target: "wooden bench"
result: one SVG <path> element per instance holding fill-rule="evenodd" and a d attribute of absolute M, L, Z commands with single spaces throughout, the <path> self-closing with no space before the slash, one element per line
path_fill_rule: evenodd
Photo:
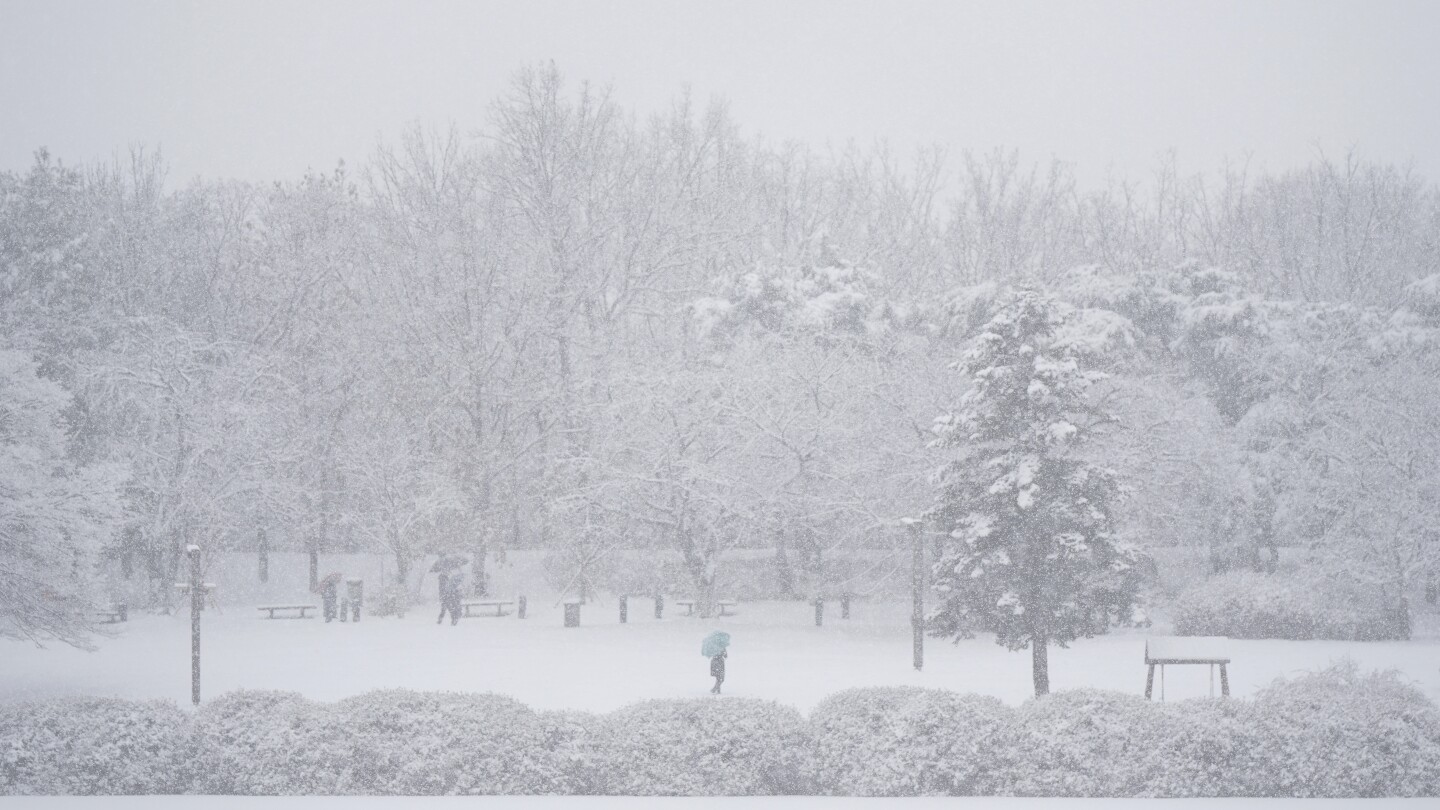
<path fill-rule="evenodd" d="M 94 613 L 103 623 L 110 624 L 124 622 L 128 621 L 128 606 L 122 603 L 99 609 Z"/>
<path fill-rule="evenodd" d="M 717 600 L 714 604 L 718 606 L 721 616 L 732 615 L 726 611 L 737 607 L 737 602 L 733 600 Z M 675 604 L 687 607 L 687 615 L 693 615 L 695 607 L 698 603 L 697 600 L 674 600 Z"/>
<path fill-rule="evenodd" d="M 1196 664 L 1210 666 L 1210 691 L 1213 698 L 1214 686 L 1214 668 L 1219 666 L 1222 696 L 1229 697 L 1227 665 L 1231 660 L 1228 653 L 1228 639 L 1221 637 L 1172 637 L 1168 638 L 1154 638 L 1147 640 L 1145 650 L 1145 662 L 1148 668 L 1145 691 L 1146 698 L 1151 699 L 1153 688 L 1155 667 L 1159 665 L 1161 672 L 1161 699 L 1164 700 L 1164 669 L 1167 664 L 1185 665 Z"/>
<path fill-rule="evenodd" d="M 472 607 L 495 607 L 495 616 L 504 616 L 509 614 L 504 608 L 515 605 L 514 600 L 471 600 L 462 602 L 462 615 L 469 618 L 471 615 L 470 611 Z"/>
<path fill-rule="evenodd" d="M 298 618 L 302 619 L 311 618 L 315 616 L 307 616 L 305 611 L 311 611 L 319 609 L 314 605 L 273 605 L 269 606 L 259 606 L 256 610 L 268 611 L 267 619 L 286 618 Z M 276 616 L 276 611 L 298 611 L 298 616 Z"/>

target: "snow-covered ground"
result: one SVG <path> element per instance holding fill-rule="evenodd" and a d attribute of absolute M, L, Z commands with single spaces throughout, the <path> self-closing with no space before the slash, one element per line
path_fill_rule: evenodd
<path fill-rule="evenodd" d="M 927 638 L 923 673 L 912 669 L 908 604 L 856 602 L 851 620 L 839 619 L 839 604 L 826 604 L 826 626 L 815 627 L 813 607 L 799 603 L 742 603 L 736 616 L 703 620 L 668 605 L 664 619 L 656 621 L 649 599 L 631 599 L 628 624 L 619 625 L 616 600 L 608 599 L 585 606 L 580 628 L 564 628 L 559 607 L 533 600 L 526 619 L 485 617 L 437 626 L 431 608 L 418 609 L 403 619 L 367 617 L 359 623 L 262 619 L 254 608 L 232 605 L 205 614 L 203 625 L 203 694 L 210 697 L 236 688 L 293 690 L 327 701 L 379 688 L 495 692 L 512 696 L 535 708 L 605 711 L 647 698 L 705 696 L 712 682 L 698 648 L 703 635 L 716 628 L 733 634 L 725 694 L 772 699 L 807 711 L 827 695 L 849 687 L 910 684 L 992 695 L 1016 704 L 1031 695 L 1030 655 L 1005 651 L 986 636 L 956 644 Z M 187 614 L 172 616 L 138 615 L 90 653 L 57 645 L 44 649 L 13 641 L 0 641 L 0 701 L 73 694 L 170 699 L 187 706 L 190 693 L 190 625 Z M 1417 637 L 1410 642 L 1233 641 L 1230 678 L 1233 695 L 1246 696 L 1276 678 L 1323 667 L 1346 655 L 1366 669 L 1394 668 L 1440 702 L 1440 638 L 1433 613 L 1417 620 Z M 1052 689 L 1095 687 L 1141 694 L 1144 686 L 1143 645 L 1152 631 L 1126 631 L 1051 651 Z M 1168 668 L 1165 687 L 1169 699 L 1202 696 L 1209 692 L 1209 670 L 1194 666 Z"/>
<path fill-rule="evenodd" d="M 984 810 L 1040 810 L 1058 806 L 1070 810 L 1139 810 L 1143 808 L 1165 808 L 1169 810 L 1242 810 L 1253 807 L 1265 810 L 1362 810 L 1419 810 L 1433 806 L 1434 799 L 1268 799 L 1240 798 L 1172 799 L 1073 799 L 982 797 L 892 798 L 816 797 L 267 797 L 194 796 L 116 797 L 0 797 L 0 810 L 89 810 L 265 810 L 379 810 L 463 808 L 470 810 L 742 810 Z"/>

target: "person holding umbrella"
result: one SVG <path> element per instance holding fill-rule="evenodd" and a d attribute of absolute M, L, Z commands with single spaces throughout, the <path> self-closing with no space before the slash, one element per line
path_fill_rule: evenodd
<path fill-rule="evenodd" d="M 322 596 L 323 613 L 324 619 L 327 623 L 335 619 L 337 615 L 338 585 L 344 576 L 341 572 L 332 572 L 317 582 L 314 590 Z"/>
<path fill-rule="evenodd" d="M 442 624 L 447 612 L 451 615 L 451 626 L 457 625 L 461 615 L 461 606 L 463 575 L 460 569 L 468 562 L 462 555 L 442 554 L 430 570 L 438 574 L 439 584 L 439 598 L 441 606 L 437 624 Z"/>
<path fill-rule="evenodd" d="M 711 690 L 711 694 L 720 694 L 726 671 L 726 660 L 728 656 L 728 645 L 730 641 L 730 635 L 722 631 L 716 631 L 707 636 L 702 642 L 702 656 L 710 658 L 710 673 L 716 680 Z"/>

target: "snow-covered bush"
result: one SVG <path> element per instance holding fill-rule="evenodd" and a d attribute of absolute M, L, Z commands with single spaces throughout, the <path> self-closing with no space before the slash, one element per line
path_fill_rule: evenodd
<path fill-rule="evenodd" d="M 544 728 L 534 711 L 510 697 L 495 695 L 379 690 L 343 700 L 329 708 L 330 736 L 344 758 L 337 793 L 371 795 L 546 794 L 569 792 L 559 758 L 546 749 Z"/>
<path fill-rule="evenodd" d="M 886 796 L 983 795 L 994 789 L 990 752 L 998 733 L 1014 725 L 1013 712 L 995 698 L 910 687 L 880 687 L 846 690 L 824 699 L 809 718 L 815 739 L 816 778 L 822 792 L 834 795 Z"/>
<path fill-rule="evenodd" d="M 601 716 L 582 711 L 562 710 L 538 712 L 538 716 L 544 739 L 544 749 L 555 757 L 565 772 L 564 780 L 569 793 L 580 795 L 593 795 L 599 791 L 599 778 L 596 771 L 596 740 L 602 720 Z"/>
<path fill-rule="evenodd" d="M 341 746 L 337 744 L 331 708 L 292 692 L 243 690 L 228 693 L 203 704 L 194 718 L 192 743 L 193 793 L 237 795 L 322 795 L 338 793 L 342 771 L 349 766 Z"/>
<path fill-rule="evenodd" d="M 172 794 L 185 791 L 188 732 L 188 718 L 176 705 L 165 701 L 135 701 L 107 698 L 63 698 L 0 706 L 0 795 L 103 795 Z"/>
<path fill-rule="evenodd" d="M 1015 713 L 1015 724 L 990 751 L 996 792 L 1004 795 L 1118 797 L 1155 796 L 1173 797 L 1234 795 L 1239 779 L 1237 756 L 1250 738 L 1241 721 L 1235 718 L 1235 703 L 1209 700 L 1168 704 L 1152 702 L 1138 696 L 1083 688 L 1029 700 Z"/>
<path fill-rule="evenodd" d="M 1228 636 L 1232 638 L 1378 640 L 1409 637 L 1405 622 L 1376 595 L 1319 576 L 1297 573 L 1281 577 L 1245 571 L 1234 571 L 1201 580 L 1180 593 L 1174 604 L 1174 629 L 1178 635 Z"/>
<path fill-rule="evenodd" d="M 603 717 L 594 742 L 595 772 L 601 777 L 597 792 L 610 795 L 787 795 L 811 793 L 813 764 L 808 728 L 798 711 L 773 702 L 743 698 L 653 700 L 628 706 Z"/>
<path fill-rule="evenodd" d="M 1440 710 L 1416 689 L 1402 682 L 1393 672 L 1360 674 L 1352 661 L 1292 680 L 1279 680 L 1259 693 L 1250 706 L 1257 739 L 1253 754 L 1255 764 L 1238 772 L 1248 795 L 1303 797 L 1403 797 L 1440 796 Z"/>

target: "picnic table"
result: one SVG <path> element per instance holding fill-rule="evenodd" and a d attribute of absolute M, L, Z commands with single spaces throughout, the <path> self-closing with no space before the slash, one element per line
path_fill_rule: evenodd
<path fill-rule="evenodd" d="M 720 616 L 730 615 L 726 611 L 736 607 L 738 603 L 734 600 L 718 600 L 714 604 L 719 607 Z M 695 607 L 698 603 L 698 600 L 674 600 L 677 605 L 685 606 L 687 609 L 687 615 L 693 615 Z"/>
<path fill-rule="evenodd" d="M 512 600 L 468 600 L 462 602 L 462 616 L 471 617 L 470 608 L 491 607 L 495 608 L 495 616 L 502 616 L 509 615 L 505 608 L 516 603 Z"/>
<path fill-rule="evenodd" d="M 314 605 L 269 605 L 267 606 L 258 606 L 256 610 L 268 611 L 267 619 L 286 618 L 297 618 L 301 619 L 314 618 L 314 616 L 307 616 L 305 611 L 311 611 L 319 609 Z M 287 612 L 294 611 L 298 612 L 298 615 L 292 616 L 276 616 L 276 611 L 282 611 Z"/>
<path fill-rule="evenodd" d="M 124 602 L 95 610 L 96 615 L 103 623 L 110 624 L 128 621 L 128 607 Z"/>
<path fill-rule="evenodd" d="M 1190 637 L 1148 638 L 1145 649 L 1145 662 L 1148 667 L 1145 694 L 1147 699 L 1151 699 L 1156 665 L 1161 669 L 1161 699 L 1164 700 L 1164 671 L 1166 665 L 1210 665 L 1210 690 L 1213 697 L 1215 667 L 1219 666 L 1222 697 L 1229 697 L 1229 688 L 1227 666 L 1231 659 L 1228 652 L 1228 637 Z"/>

